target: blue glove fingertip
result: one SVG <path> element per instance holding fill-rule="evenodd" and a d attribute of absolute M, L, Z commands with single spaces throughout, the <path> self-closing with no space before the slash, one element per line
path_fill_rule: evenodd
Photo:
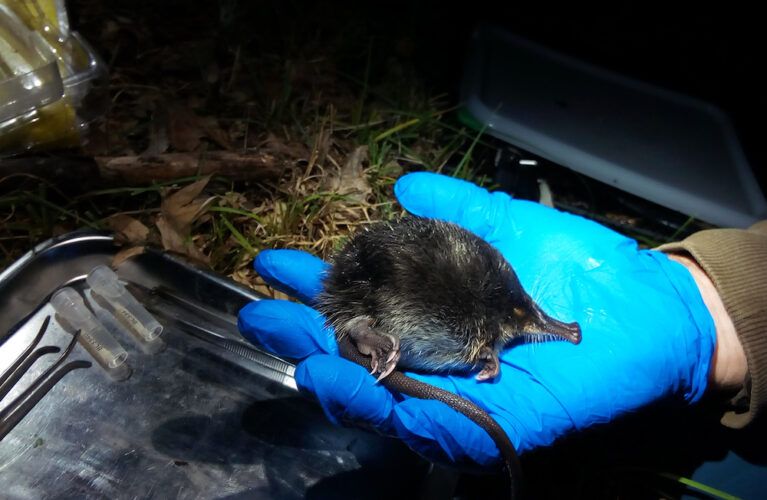
<path fill-rule="evenodd" d="M 409 212 L 422 217 L 430 217 L 453 222 L 482 237 L 486 237 L 504 217 L 508 202 L 511 198 L 503 192 L 490 194 L 487 190 L 467 181 L 429 172 L 416 172 L 400 177 L 394 187 L 395 194 L 400 202 Z"/>
<path fill-rule="evenodd" d="M 362 367 L 338 356 L 318 355 L 307 359 L 296 366 L 295 379 L 300 390 L 314 394 L 328 417 L 334 424 L 361 423 L 374 426 L 382 432 L 389 432 L 391 415 L 395 402 L 390 392 L 380 384 L 376 384 L 374 378 Z"/>
<path fill-rule="evenodd" d="M 466 181 L 430 172 L 415 172 L 400 177 L 395 184 L 394 189 L 395 195 L 401 204 L 411 213 L 425 217 L 437 217 L 438 214 L 451 220 L 459 215 L 457 211 L 464 209 L 464 202 L 471 198 L 475 191 L 481 191 L 479 187 Z"/>
<path fill-rule="evenodd" d="M 329 265 L 315 256 L 303 251 L 285 249 L 283 250 L 263 250 L 256 257 L 254 261 L 254 269 L 268 284 L 276 289 L 300 300 L 305 303 L 311 303 L 316 296 L 322 289 L 322 278 Z"/>
<path fill-rule="evenodd" d="M 392 422 L 397 435 L 407 443 L 413 450 L 434 461 L 455 464 L 470 468 L 478 466 L 484 468 L 498 465 L 500 458 L 499 450 L 488 433 L 466 417 L 439 401 L 410 398 L 395 406 Z"/>
<path fill-rule="evenodd" d="M 252 343 L 276 355 L 296 359 L 303 359 L 314 354 L 323 353 L 337 353 L 338 349 L 333 332 L 324 326 L 324 318 L 315 310 L 305 305 L 283 300 L 262 300 L 250 303 L 241 309 L 238 318 L 238 327 L 242 335 Z"/>

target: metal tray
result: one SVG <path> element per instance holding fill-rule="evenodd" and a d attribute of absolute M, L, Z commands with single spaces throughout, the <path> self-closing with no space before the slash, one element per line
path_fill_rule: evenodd
<path fill-rule="evenodd" d="M 98 365 L 68 373 L 0 443 L 0 497 L 15 499 L 64 498 L 367 498 L 495 498 L 505 482 L 485 476 L 468 476 L 430 465 L 397 441 L 356 429 L 334 427 L 315 403 L 296 392 L 292 363 L 268 354 L 243 341 L 236 328 L 236 314 L 242 306 L 261 297 L 235 283 L 153 249 L 118 266 L 118 275 L 165 326 L 166 350 L 146 355 L 127 335 L 119 339 L 128 352 L 133 374 L 123 382 L 111 381 Z M 746 498 L 763 498 L 766 492 L 765 428 L 751 433 L 729 431 L 694 407 L 680 413 L 648 411 L 523 456 L 526 486 L 540 498 L 605 498 L 606 473 L 626 465 L 681 474 Z M 33 337 L 44 316 L 52 312 L 46 300 L 64 283 L 82 289 L 84 277 L 95 265 L 108 264 L 119 249 L 108 234 L 74 233 L 39 245 L 0 275 L 0 373 Z M 38 361 L 7 399 L 25 388 L 29 379 L 42 372 L 57 355 L 49 355 Z M 40 344 L 63 346 L 72 337 L 54 325 Z M 576 494 L 573 487 L 595 481 L 600 495 L 586 488 Z M 91 359 L 78 345 L 68 359 Z"/>
<path fill-rule="evenodd" d="M 123 382 L 111 381 L 98 364 L 68 373 L 0 443 L 0 482 L 3 498 L 341 498 L 410 496 L 427 485 L 429 465 L 396 441 L 360 430 L 332 427 L 317 405 L 297 393 L 291 363 L 269 355 L 243 341 L 236 329 L 236 313 L 243 305 L 260 297 L 233 282 L 200 269 L 170 255 L 151 250 L 120 265 L 117 272 L 165 326 L 166 350 L 153 354 L 145 354 L 129 336 L 119 339 L 129 354 L 132 376 Z M 46 315 L 54 313 L 47 301 L 51 294 L 65 283 L 82 290 L 86 273 L 97 264 L 109 264 L 119 248 L 109 235 L 76 232 L 41 244 L 0 275 L 0 373 L 5 369 L 32 338 Z M 8 401 L 51 363 L 56 354 L 40 358 L 9 395 Z M 53 320 L 40 345 L 64 346 L 71 337 Z M 92 359 L 79 344 L 68 359 Z M 388 480 L 395 471 L 398 481 Z M 163 293 L 149 293 L 158 287 Z"/>

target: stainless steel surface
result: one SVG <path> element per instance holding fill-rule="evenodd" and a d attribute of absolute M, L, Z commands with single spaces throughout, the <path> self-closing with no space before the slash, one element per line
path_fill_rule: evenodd
<path fill-rule="evenodd" d="M 4 439 L 26 416 L 66 374 L 76 369 L 84 369 L 92 366 L 92 362 L 81 360 L 73 361 L 62 366 L 78 342 L 81 333 L 78 329 L 71 337 L 67 346 L 56 360 L 49 364 L 46 370 L 29 382 L 24 390 L 0 410 L 0 442 Z M 29 356 L 30 349 L 36 345 L 47 330 L 50 323 L 51 316 L 46 316 L 33 341 L 7 370 L 2 377 L 8 383 L 0 394 L 0 400 L 15 387 L 16 382 L 21 379 L 40 357 L 36 355 L 42 351 L 59 349 L 53 346 L 46 346 L 36 350 Z M 9 377 L 4 376 L 7 372 Z"/>
<path fill-rule="evenodd" d="M 236 312 L 258 296 L 232 282 L 159 252 L 150 252 L 123 263 L 117 271 L 121 279 L 133 285 L 132 292 L 163 322 L 166 350 L 148 355 L 128 334 L 118 339 L 128 352 L 132 375 L 126 381 L 112 381 L 97 364 L 70 372 L 56 384 L 0 444 L 0 495 L 4 498 L 369 498 L 399 496 L 411 497 L 425 475 L 427 465 L 395 441 L 359 430 L 335 427 L 328 423 L 318 406 L 296 393 L 292 364 L 244 343 L 236 328 Z M 83 291 L 83 277 L 94 265 L 109 264 L 118 249 L 108 235 L 76 234 L 43 244 L 0 275 L 0 373 L 31 343 L 46 315 L 55 313 L 46 300 L 64 283 Z M 51 355 L 39 359 L 0 404 L 0 408 L 13 399 L 57 357 Z M 54 345 L 64 349 L 71 338 L 54 317 L 41 345 Z M 66 361 L 92 360 L 79 343 Z M 394 470 L 398 481 L 389 480 Z"/>

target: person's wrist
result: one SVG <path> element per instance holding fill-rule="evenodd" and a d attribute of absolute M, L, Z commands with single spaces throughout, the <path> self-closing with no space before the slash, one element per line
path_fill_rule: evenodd
<path fill-rule="evenodd" d="M 712 281 L 695 260 L 684 254 L 668 254 L 669 258 L 687 268 L 698 287 L 702 298 L 714 322 L 716 333 L 716 345 L 712 361 L 709 379 L 714 389 L 723 390 L 736 390 L 743 386 L 747 373 L 747 360 L 733 322 L 725 307 L 717 289 Z"/>

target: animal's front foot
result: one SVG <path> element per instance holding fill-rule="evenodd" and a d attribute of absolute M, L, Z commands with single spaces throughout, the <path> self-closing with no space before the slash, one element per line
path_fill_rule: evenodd
<path fill-rule="evenodd" d="M 399 344 L 399 339 L 391 335 L 386 334 L 382 336 L 389 341 L 389 346 L 380 348 L 372 351 L 371 356 L 371 374 L 379 374 L 377 382 L 389 375 L 395 369 L 400 357 Z"/>
<path fill-rule="evenodd" d="M 379 333 L 372 327 L 372 320 L 368 318 L 357 318 L 348 328 L 349 335 L 359 351 L 364 355 L 370 356 L 371 360 L 371 374 L 378 374 L 377 382 L 387 376 L 395 369 L 400 357 L 400 346 L 399 339 L 392 335 Z"/>
<path fill-rule="evenodd" d="M 482 368 L 480 372 L 475 376 L 476 380 L 482 381 L 495 378 L 500 373 L 500 364 L 497 352 L 485 346 L 480 353 L 480 361 Z"/>

